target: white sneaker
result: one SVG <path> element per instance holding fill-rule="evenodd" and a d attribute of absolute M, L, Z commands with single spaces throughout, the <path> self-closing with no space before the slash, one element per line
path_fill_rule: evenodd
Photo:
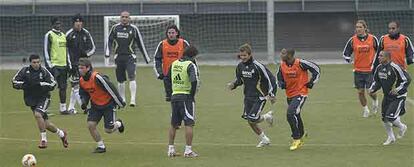
<path fill-rule="evenodd" d="M 388 137 L 387 140 L 383 143 L 384 147 L 385 145 L 389 145 L 395 143 L 396 139 L 393 137 Z"/>
<path fill-rule="evenodd" d="M 370 111 L 368 110 L 364 110 L 363 112 L 363 116 L 364 118 L 368 118 L 369 116 Z"/>
<path fill-rule="evenodd" d="M 407 130 L 407 125 L 403 124 L 404 125 L 403 128 L 400 129 L 398 134 L 397 137 L 399 139 L 403 138 L 405 134 L 405 133 Z"/>
<path fill-rule="evenodd" d="M 194 158 L 199 156 L 196 152 L 192 151 L 190 152 L 188 152 L 184 154 L 184 157 L 187 158 Z"/>
<path fill-rule="evenodd" d="M 258 144 L 256 147 L 259 148 L 266 146 L 269 146 L 270 144 L 270 139 L 268 137 L 264 137 Z"/>
<path fill-rule="evenodd" d="M 273 111 L 270 111 L 266 113 L 267 114 L 262 115 L 264 119 L 269 125 L 269 126 L 273 126 L 274 119 L 273 116 Z"/>
<path fill-rule="evenodd" d="M 167 153 L 167 156 L 170 157 L 174 157 L 179 156 L 179 153 L 176 152 L 175 149 L 169 149 Z"/>

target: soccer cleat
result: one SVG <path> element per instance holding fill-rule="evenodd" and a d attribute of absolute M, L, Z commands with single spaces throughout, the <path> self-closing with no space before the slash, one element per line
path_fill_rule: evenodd
<path fill-rule="evenodd" d="M 364 118 L 368 118 L 369 116 L 370 111 L 368 110 L 364 110 L 363 112 L 363 116 Z"/>
<path fill-rule="evenodd" d="M 38 148 L 43 149 L 47 148 L 47 141 L 43 140 L 41 140 L 38 146 Z"/>
<path fill-rule="evenodd" d="M 184 156 L 186 158 L 194 158 L 200 156 L 198 154 L 193 151 L 192 151 L 188 153 L 185 153 Z"/>
<path fill-rule="evenodd" d="M 168 157 L 176 157 L 182 155 L 174 150 L 169 150 L 167 154 Z"/>
<path fill-rule="evenodd" d="M 267 113 L 263 115 L 264 120 L 270 125 L 268 126 L 273 126 L 274 119 L 273 116 L 273 111 L 271 111 L 267 112 Z"/>
<path fill-rule="evenodd" d="M 117 119 L 117 121 L 118 121 L 122 124 L 120 125 L 122 126 L 118 127 L 118 131 L 121 133 L 123 133 L 125 128 L 123 123 L 121 119 Z"/>
<path fill-rule="evenodd" d="M 67 112 L 70 114 L 77 114 L 77 111 L 75 109 L 71 109 Z"/>
<path fill-rule="evenodd" d="M 400 129 L 398 134 L 397 137 L 399 139 L 403 138 L 407 130 L 407 125 L 403 124 L 403 127 Z"/>
<path fill-rule="evenodd" d="M 63 115 L 69 115 L 70 113 L 70 112 L 66 110 L 64 111 L 60 111 L 60 114 Z"/>
<path fill-rule="evenodd" d="M 269 144 L 271 143 L 269 138 L 267 137 L 266 137 L 262 138 L 262 139 L 258 144 L 256 147 L 259 148 L 267 146 L 271 145 Z"/>
<path fill-rule="evenodd" d="M 61 137 L 62 143 L 64 148 L 67 148 L 68 146 L 67 136 L 67 132 L 65 131 L 63 131 L 64 135 L 65 136 Z"/>
<path fill-rule="evenodd" d="M 291 143 L 290 150 L 293 151 L 299 149 L 304 143 L 303 144 L 302 140 L 298 139 L 297 140 L 293 140 L 292 145 Z"/>
<path fill-rule="evenodd" d="M 105 153 L 106 152 L 106 148 L 98 147 L 92 152 L 95 153 Z"/>
<path fill-rule="evenodd" d="M 389 145 L 395 143 L 396 139 L 393 137 L 388 137 L 387 139 L 383 144 L 384 146 Z"/>

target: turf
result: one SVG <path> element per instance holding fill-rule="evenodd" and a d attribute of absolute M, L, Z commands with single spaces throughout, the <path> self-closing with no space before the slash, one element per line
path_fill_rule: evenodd
<path fill-rule="evenodd" d="M 134 108 L 128 107 L 119 111 L 117 116 L 125 121 L 126 128 L 124 134 L 104 134 L 102 123 L 99 128 L 107 147 L 107 154 L 91 154 L 96 145 L 88 133 L 85 114 L 63 116 L 58 114 L 58 101 L 57 90 L 52 93 L 52 103 L 48 111 L 57 115 L 50 118 L 51 122 L 68 131 L 70 145 L 68 149 L 63 148 L 58 137 L 54 134 L 48 132 L 49 148 L 40 151 L 37 146 L 40 137 L 33 117 L 28 107 L 24 106 L 22 92 L 12 89 L 10 81 L 16 71 L 12 70 L 0 70 L 1 84 L 0 137 L 0 166 L 20 166 L 22 155 L 32 153 L 37 157 L 39 167 L 76 167 L 120 166 L 124 167 L 153 166 L 161 167 L 186 166 L 226 167 L 231 166 L 245 167 L 257 166 L 304 167 L 329 167 L 333 166 L 350 167 L 362 166 L 366 167 L 413 166 L 414 148 L 414 122 L 413 107 L 414 91 L 412 84 L 410 88 L 409 100 L 406 104 L 407 113 L 402 120 L 407 123 L 409 129 L 405 137 L 389 147 L 380 145 L 386 137 L 379 114 L 366 118 L 362 118 L 362 113 L 353 84 L 352 70 L 350 65 L 323 65 L 321 79 L 311 92 L 304 108 L 302 116 L 309 135 L 302 150 L 289 151 L 290 129 L 286 120 L 286 103 L 284 92 L 279 89 L 277 95 L 278 99 L 275 106 L 266 105 L 265 110 L 275 110 L 276 124 L 272 128 L 262 125 L 272 142 L 270 147 L 259 149 L 255 147 L 257 139 L 244 120 L 240 118 L 243 105 L 242 88 L 230 92 L 225 89 L 225 84 L 234 79 L 234 67 L 208 66 L 200 66 L 201 88 L 196 98 L 196 111 L 197 123 L 194 130 L 194 148 L 201 156 L 192 160 L 181 157 L 167 158 L 167 131 L 169 126 L 170 106 L 164 99 L 163 84 L 154 78 L 153 68 L 139 67 L 137 71 L 138 93 L 137 101 L 138 106 Z M 176 148 L 182 153 L 184 146 L 183 130 L 178 130 Z M 114 69 L 97 69 L 108 75 L 114 81 Z M 275 72 L 275 66 L 271 66 L 272 71 Z M 409 69 L 412 76 L 413 67 Z"/>

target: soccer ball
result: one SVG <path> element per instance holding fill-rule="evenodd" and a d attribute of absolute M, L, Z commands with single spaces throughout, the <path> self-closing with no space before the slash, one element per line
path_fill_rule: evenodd
<path fill-rule="evenodd" d="M 35 167 L 35 166 L 37 162 L 35 156 L 31 154 L 27 154 L 23 156 L 22 161 L 22 165 L 25 167 Z"/>

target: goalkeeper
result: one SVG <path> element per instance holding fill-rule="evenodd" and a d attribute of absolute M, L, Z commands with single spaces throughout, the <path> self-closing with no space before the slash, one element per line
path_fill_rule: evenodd
<path fill-rule="evenodd" d="M 144 44 L 142 36 L 136 25 L 130 24 L 130 15 L 128 11 L 123 11 L 120 16 L 121 22 L 111 27 L 108 41 L 106 45 L 105 56 L 105 64 L 108 65 L 109 63 L 109 58 L 111 50 L 113 50 L 116 67 L 116 76 L 118 83 L 118 89 L 124 102 L 126 101 L 125 94 L 125 90 L 126 72 L 128 73 L 129 85 L 131 98 L 130 101 L 130 106 L 133 107 L 136 105 L 136 90 L 137 88 L 135 79 L 136 75 L 136 64 L 135 45 L 137 45 L 141 52 L 143 56 L 146 63 L 148 64 L 150 60 Z M 114 46 L 112 49 L 112 45 Z"/>

